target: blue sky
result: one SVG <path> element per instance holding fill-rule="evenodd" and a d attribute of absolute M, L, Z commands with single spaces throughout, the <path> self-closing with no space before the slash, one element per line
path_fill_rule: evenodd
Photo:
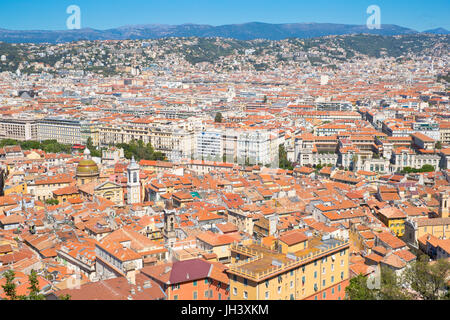
<path fill-rule="evenodd" d="M 368 17 L 366 10 L 369 5 L 378 5 L 381 10 L 381 24 L 395 24 L 421 31 L 441 27 L 450 30 L 450 0 L 307 0 L 167 0 L 12 0 L 0 0 L 0 28 L 19 30 L 62 30 L 66 29 L 66 21 L 69 15 L 65 9 L 70 5 L 78 5 L 81 10 L 81 28 L 107 29 L 125 25 L 142 24 L 177 24 L 188 23 L 218 25 L 251 22 L 255 21 L 271 23 L 322 22 L 352 24 L 365 24 Z"/>

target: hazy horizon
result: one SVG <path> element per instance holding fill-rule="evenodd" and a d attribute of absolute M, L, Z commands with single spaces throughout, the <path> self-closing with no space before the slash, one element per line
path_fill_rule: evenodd
<path fill-rule="evenodd" d="M 125 26 L 146 25 L 174 25 L 191 24 L 216 26 L 240 24 L 255 22 L 274 24 L 301 23 L 324 23 L 358 25 L 364 25 L 370 15 L 366 12 L 369 5 L 376 5 L 380 7 L 381 13 L 381 24 L 392 24 L 422 32 L 428 30 L 439 28 L 450 29 L 450 23 L 448 17 L 450 10 L 450 1 L 440 0 L 426 2 L 419 0 L 400 0 L 395 2 L 386 0 L 369 1 L 365 0 L 337 0 L 332 2 L 323 0 L 303 1 L 280 0 L 276 2 L 264 0 L 250 0 L 244 1 L 234 0 L 220 1 L 194 0 L 190 1 L 178 0 L 165 1 L 147 0 L 111 1 L 103 0 L 92 1 L 82 0 L 50 0 L 36 1 L 17 0 L 3 3 L 0 15 L 0 28 L 17 31 L 30 31 L 34 30 L 57 31 L 66 30 L 66 20 L 71 15 L 65 12 L 70 5 L 77 5 L 81 10 L 81 29 L 107 30 Z"/>

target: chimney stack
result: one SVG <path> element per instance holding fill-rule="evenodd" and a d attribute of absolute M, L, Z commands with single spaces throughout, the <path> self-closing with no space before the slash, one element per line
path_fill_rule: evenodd
<path fill-rule="evenodd" d="M 133 285 L 136 285 L 136 272 L 137 271 L 133 270 L 129 272 L 128 271 L 127 276 L 128 282 Z"/>

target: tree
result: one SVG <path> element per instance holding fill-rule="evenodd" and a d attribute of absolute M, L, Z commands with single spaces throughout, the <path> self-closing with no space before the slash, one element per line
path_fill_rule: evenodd
<path fill-rule="evenodd" d="M 223 119 L 222 115 L 220 112 L 216 113 L 214 122 L 221 123 Z"/>
<path fill-rule="evenodd" d="M 433 165 L 425 164 L 425 166 L 424 164 L 420 170 L 420 172 L 433 172 L 435 171 L 435 167 Z"/>
<path fill-rule="evenodd" d="M 30 291 L 30 293 L 27 298 L 29 300 L 45 300 L 45 296 L 42 294 L 40 294 L 39 282 L 37 278 L 37 274 L 35 270 L 32 270 L 31 273 L 28 278 L 29 280 L 30 285 L 28 288 Z"/>
<path fill-rule="evenodd" d="M 320 163 L 319 164 L 315 166 L 315 173 L 319 173 L 320 170 L 324 167 L 326 166 Z"/>
<path fill-rule="evenodd" d="M 100 150 L 96 150 L 98 149 L 93 145 L 92 138 L 90 137 L 88 137 L 87 141 L 86 146 L 89 150 L 92 157 L 101 157 L 102 155 Z"/>
<path fill-rule="evenodd" d="M 61 300 L 70 300 L 71 298 L 72 297 L 68 294 L 64 294 L 66 295 L 61 295 L 58 297 L 60 301 Z"/>
<path fill-rule="evenodd" d="M 45 300 L 45 296 L 39 293 L 40 292 L 39 283 L 36 271 L 32 270 L 30 276 L 29 274 L 28 279 L 30 286 L 27 288 L 30 290 L 30 294 L 28 296 L 22 295 L 17 296 L 16 289 L 16 284 L 14 283 L 15 275 L 14 270 L 8 270 L 2 275 L 6 278 L 6 283 L 2 287 L 8 300 Z"/>
<path fill-rule="evenodd" d="M 387 267 L 383 266 L 381 269 L 381 280 L 380 289 L 377 293 L 377 300 L 408 300 L 412 298 L 404 289 L 402 285 L 402 281 L 401 277 L 398 277 L 395 272 L 391 269 Z"/>
<path fill-rule="evenodd" d="M 117 147 L 122 148 L 124 151 L 125 158 L 130 159 L 134 156 L 137 162 L 138 161 L 143 159 L 148 160 L 167 160 L 164 154 L 160 152 L 155 152 L 153 147 L 150 142 L 145 145 L 142 140 L 135 141 L 137 140 L 132 140 L 129 144 L 123 143 L 118 144 Z"/>
<path fill-rule="evenodd" d="M 367 278 L 361 274 L 359 274 L 359 275 L 351 279 L 349 284 L 345 289 L 348 301 L 349 300 L 375 300 L 376 296 L 375 295 L 375 291 L 368 288 L 367 285 Z"/>
<path fill-rule="evenodd" d="M 287 153 L 283 144 L 280 144 L 279 147 L 279 167 L 283 169 L 292 170 L 294 169 L 292 164 L 287 158 Z"/>
<path fill-rule="evenodd" d="M 450 299 L 450 295 L 447 282 L 450 275 L 450 263 L 447 259 L 442 259 L 429 263 L 427 255 L 423 255 L 407 267 L 403 273 L 399 276 L 392 270 L 387 267 L 381 267 L 381 281 L 379 289 L 368 289 L 365 276 L 360 275 L 350 280 L 350 285 L 346 288 L 347 298 L 351 300 L 407 300 L 416 298 L 420 298 L 426 300 L 446 300 Z"/>
<path fill-rule="evenodd" d="M 351 279 L 349 285 L 346 289 L 347 299 L 352 300 L 408 300 L 412 298 L 410 294 L 405 291 L 402 285 L 402 278 L 397 276 L 395 272 L 389 268 L 383 266 L 380 270 L 380 283 L 378 288 L 369 289 L 367 282 L 367 278 L 361 274 Z"/>
<path fill-rule="evenodd" d="M 359 158 L 357 154 L 353 154 L 352 159 L 351 168 L 352 166 L 353 171 L 356 171 L 357 167 L 358 160 Z"/>
<path fill-rule="evenodd" d="M 46 199 L 45 202 L 46 204 L 53 205 L 57 205 L 59 204 L 59 200 L 51 198 L 52 199 Z"/>
<path fill-rule="evenodd" d="M 7 270 L 3 275 L 6 280 L 6 282 L 2 287 L 5 294 L 9 300 L 17 300 L 16 285 L 14 282 L 15 276 L 15 274 L 13 270 Z"/>
<path fill-rule="evenodd" d="M 267 96 L 265 94 L 264 96 L 263 103 L 266 104 L 268 100 Z"/>
<path fill-rule="evenodd" d="M 414 172 L 414 169 L 410 167 L 404 167 L 401 171 L 401 173 L 410 173 Z"/>
<path fill-rule="evenodd" d="M 435 167 L 433 165 L 425 164 L 427 165 L 423 165 L 420 169 L 417 169 L 409 167 L 404 167 L 401 171 L 401 173 L 418 173 L 433 172 L 435 171 Z"/>
<path fill-rule="evenodd" d="M 442 143 L 439 141 L 437 141 L 435 145 L 435 149 L 442 149 Z"/>
<path fill-rule="evenodd" d="M 449 289 L 443 289 L 447 287 L 448 278 L 450 275 L 450 262 L 444 259 L 437 260 L 430 263 L 426 255 L 422 255 L 404 271 L 404 282 L 412 289 L 424 300 L 431 300 L 448 299 L 449 293 Z"/>

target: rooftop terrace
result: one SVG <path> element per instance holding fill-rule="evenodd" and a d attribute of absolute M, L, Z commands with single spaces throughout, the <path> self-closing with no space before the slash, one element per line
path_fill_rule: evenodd
<path fill-rule="evenodd" d="M 237 262 L 230 267 L 229 272 L 258 282 L 274 276 L 285 271 L 308 263 L 328 254 L 349 246 L 349 242 L 338 239 L 315 237 L 309 240 L 308 248 L 292 253 L 284 254 L 266 247 L 254 242 L 246 246 L 236 245 L 231 245 L 231 250 L 237 253 L 251 257 L 248 259 Z"/>

